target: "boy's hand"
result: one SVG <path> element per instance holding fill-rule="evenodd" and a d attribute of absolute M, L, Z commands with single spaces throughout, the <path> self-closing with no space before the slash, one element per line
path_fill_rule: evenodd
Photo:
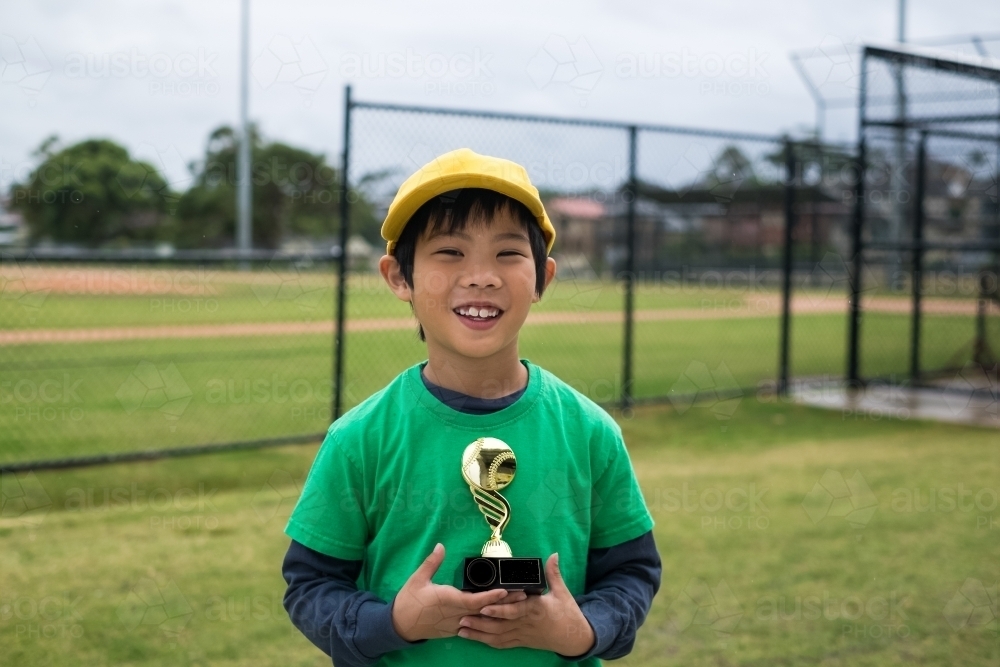
<path fill-rule="evenodd" d="M 407 641 L 455 636 L 458 632 L 460 619 L 469 614 L 478 614 L 482 608 L 488 605 L 502 606 L 526 600 L 526 594 L 520 591 L 509 593 L 503 589 L 490 590 L 477 593 L 463 592 L 451 586 L 435 584 L 430 580 L 443 561 L 445 554 L 444 546 L 438 543 L 432 552 L 410 577 L 394 599 L 392 611 L 393 626 L 397 633 Z"/>
<path fill-rule="evenodd" d="M 546 572 L 549 584 L 549 592 L 541 596 L 529 596 L 522 602 L 487 606 L 482 609 L 482 616 L 468 615 L 461 619 L 459 636 L 479 641 L 496 648 L 509 648 L 523 646 L 551 651 L 570 657 L 582 655 L 591 649 L 596 639 L 592 628 L 565 584 L 558 567 L 558 553 L 550 555 L 546 563 Z"/>

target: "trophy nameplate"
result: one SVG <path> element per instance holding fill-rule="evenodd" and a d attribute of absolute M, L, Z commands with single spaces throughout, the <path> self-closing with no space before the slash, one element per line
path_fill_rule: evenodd
<path fill-rule="evenodd" d="M 541 594 L 547 586 L 541 558 L 513 557 L 510 547 L 502 538 L 502 533 L 512 517 L 509 502 L 498 492 L 510 484 L 516 471 L 516 459 L 510 447 L 499 439 L 482 436 L 466 447 L 462 457 L 462 474 L 471 491 L 475 502 L 492 531 L 479 556 L 465 558 L 461 570 L 462 590 L 475 592 L 499 588 L 511 591 L 522 590 L 529 594 Z"/>

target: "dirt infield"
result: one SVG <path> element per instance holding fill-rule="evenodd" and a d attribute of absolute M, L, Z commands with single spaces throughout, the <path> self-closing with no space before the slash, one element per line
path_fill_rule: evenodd
<path fill-rule="evenodd" d="M 256 322 L 213 324 L 191 324 L 59 329 L 32 329 L 0 331 L 0 345 L 122 341 L 129 340 L 302 335 L 333 335 L 333 321 L 315 322 Z M 780 312 L 780 298 L 776 295 L 763 295 L 749 299 L 734 299 L 699 308 L 640 310 L 635 312 L 636 322 L 734 319 L 777 316 Z M 578 311 L 568 312 L 530 313 L 526 322 L 528 326 L 600 323 L 618 323 L 623 321 L 623 313 L 619 311 Z M 792 314 L 844 313 L 847 309 L 847 300 L 841 297 L 796 296 L 791 303 Z M 416 327 L 415 319 L 408 318 L 370 318 L 347 321 L 347 332 L 408 329 Z M 940 299 L 924 299 L 923 313 L 933 315 L 975 315 L 975 301 L 959 301 Z M 875 297 L 864 299 L 863 311 L 903 314 L 909 313 L 910 300 Z M 991 304 L 990 314 L 1000 312 L 996 305 Z"/>

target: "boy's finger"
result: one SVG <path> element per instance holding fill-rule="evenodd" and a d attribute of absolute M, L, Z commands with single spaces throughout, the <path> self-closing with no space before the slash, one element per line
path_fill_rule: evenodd
<path fill-rule="evenodd" d="M 463 593 L 460 602 L 466 608 L 477 612 L 484 607 L 498 602 L 505 597 L 509 593 L 504 589 L 494 589 L 477 593 Z"/>
<path fill-rule="evenodd" d="M 483 616 L 492 618 L 509 620 L 523 617 L 527 614 L 528 604 L 526 599 L 518 602 L 509 604 L 505 602 L 495 604 L 484 607 L 480 612 Z"/>
<path fill-rule="evenodd" d="M 511 591 L 502 599 L 494 604 L 504 605 L 519 602 L 527 599 L 527 594 L 523 591 Z"/>
<path fill-rule="evenodd" d="M 548 578 L 549 588 L 551 593 L 558 593 L 569 592 L 562 577 L 559 565 L 559 557 L 558 552 L 554 552 L 548 559 L 545 565 L 546 575 Z"/>
<path fill-rule="evenodd" d="M 510 624 L 501 619 L 491 618 L 473 615 L 463 617 L 460 621 L 459 628 L 467 628 L 494 635 L 498 635 L 511 630 Z"/>
<path fill-rule="evenodd" d="M 432 551 L 421 564 L 414 573 L 415 578 L 429 581 L 436 572 L 443 561 L 445 549 L 441 543 L 437 543 Z"/>
<path fill-rule="evenodd" d="M 502 635 L 492 634 L 466 627 L 459 628 L 458 636 L 469 639 L 481 642 L 495 648 L 505 648 L 502 644 L 504 640 Z"/>

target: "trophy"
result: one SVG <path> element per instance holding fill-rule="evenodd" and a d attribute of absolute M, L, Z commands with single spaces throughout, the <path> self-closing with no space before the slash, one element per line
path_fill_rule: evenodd
<path fill-rule="evenodd" d="M 486 541 L 479 556 L 465 558 L 461 572 L 462 583 L 461 590 L 475 592 L 504 587 L 507 591 L 522 590 L 529 594 L 541 594 L 547 586 L 541 558 L 514 558 L 509 546 L 502 538 L 502 532 L 509 522 L 511 511 L 509 503 L 498 491 L 511 484 L 516 470 L 516 459 L 510 447 L 501 440 L 490 437 L 480 437 L 466 447 L 462 457 L 462 474 L 472 493 L 474 500 L 492 531 L 490 538 Z"/>

